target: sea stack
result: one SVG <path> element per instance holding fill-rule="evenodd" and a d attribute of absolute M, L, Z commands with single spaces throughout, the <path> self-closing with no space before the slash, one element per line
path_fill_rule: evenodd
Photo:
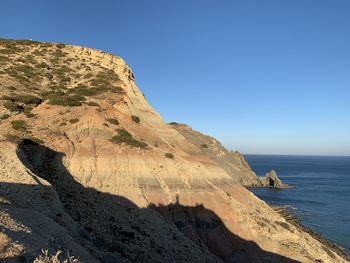
<path fill-rule="evenodd" d="M 262 179 L 263 185 L 267 187 L 280 188 L 287 188 L 290 186 L 287 184 L 282 183 L 282 182 L 277 175 L 276 171 L 274 170 L 269 171 L 271 172 L 266 173 L 265 177 L 263 178 Z"/>

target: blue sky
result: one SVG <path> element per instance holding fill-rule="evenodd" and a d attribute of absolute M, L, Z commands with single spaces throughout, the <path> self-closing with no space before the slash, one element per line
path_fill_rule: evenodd
<path fill-rule="evenodd" d="M 29 1 L 3 0 L 0 5 L 0 38 L 30 38 L 34 40 L 62 42 L 101 49 L 119 55 L 130 65 L 136 76 L 136 82 L 149 101 L 167 122 L 174 121 L 187 123 L 196 129 L 219 139 L 230 149 L 249 153 L 350 155 L 350 0 L 326 1 L 321 0 L 231 1 L 186 0 L 168 1 L 162 0 L 142 1 L 105 1 L 37 0 Z"/>

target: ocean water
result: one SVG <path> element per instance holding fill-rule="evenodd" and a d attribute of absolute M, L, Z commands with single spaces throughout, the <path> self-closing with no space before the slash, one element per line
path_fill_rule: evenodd
<path fill-rule="evenodd" d="M 288 205 L 303 224 L 313 230 L 346 249 L 348 255 L 350 251 L 350 157 L 316 156 L 294 156 L 272 155 L 245 155 L 246 159 L 256 174 L 261 176 L 272 169 L 274 169 L 283 182 L 290 184 L 294 188 L 288 189 L 250 188 L 254 194 L 268 203 L 280 205 Z"/>

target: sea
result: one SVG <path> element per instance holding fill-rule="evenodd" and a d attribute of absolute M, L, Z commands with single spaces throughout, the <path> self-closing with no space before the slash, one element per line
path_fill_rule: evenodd
<path fill-rule="evenodd" d="M 267 172 L 274 169 L 283 182 L 289 184 L 294 187 L 287 189 L 259 188 L 249 188 L 253 193 L 261 199 L 270 204 L 275 205 L 284 205 L 288 206 L 291 213 L 298 217 L 302 224 L 345 249 L 346 252 L 349 256 L 350 248 L 350 156 L 298 156 L 276 155 L 249 155 L 244 156 L 256 174 L 262 177 Z"/>

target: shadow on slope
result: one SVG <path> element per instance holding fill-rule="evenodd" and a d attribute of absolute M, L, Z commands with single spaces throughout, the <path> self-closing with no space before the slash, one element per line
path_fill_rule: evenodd
<path fill-rule="evenodd" d="M 151 207 L 158 211 L 169 223 L 175 224 L 178 229 L 186 236 L 192 240 L 198 245 L 207 249 L 212 253 L 226 262 L 297 262 L 276 254 L 262 250 L 255 242 L 245 240 L 236 235 L 229 230 L 218 216 L 213 211 L 206 208 L 201 204 L 196 204 L 196 206 L 185 206 L 180 204 L 180 198 L 178 195 L 177 198 L 176 203 L 167 205 L 151 205 Z"/>
<path fill-rule="evenodd" d="M 228 262 L 297 262 L 290 259 L 261 249 L 258 245 L 251 241 L 244 240 L 227 229 L 221 219 L 212 211 L 207 209 L 202 204 L 194 207 L 181 205 L 178 197 L 176 204 L 160 205 L 151 204 L 148 208 L 139 208 L 129 200 L 123 197 L 100 192 L 92 188 L 87 188 L 77 182 L 65 167 L 63 161 L 64 154 L 27 140 L 22 140 L 18 146 L 17 155 L 24 165 L 36 175 L 48 181 L 56 190 L 67 214 L 68 214 L 86 230 L 77 242 L 83 245 L 85 239 L 92 243 L 104 256 L 96 255 L 94 251 L 89 251 L 94 256 L 103 262 L 120 262 L 121 259 L 133 262 L 213 262 L 222 260 Z M 45 187 L 43 186 L 26 186 L 18 184 L 18 188 L 29 187 Z"/>

